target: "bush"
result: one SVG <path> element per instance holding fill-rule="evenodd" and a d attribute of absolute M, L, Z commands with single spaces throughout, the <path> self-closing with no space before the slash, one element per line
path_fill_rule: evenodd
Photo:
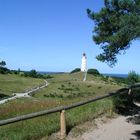
<path fill-rule="evenodd" d="M 79 68 L 75 68 L 74 70 L 69 73 L 73 73 L 80 72 L 82 70 Z"/>
<path fill-rule="evenodd" d="M 87 73 L 89 74 L 96 75 L 94 76 L 100 75 L 99 71 L 96 69 L 88 69 Z"/>
<path fill-rule="evenodd" d="M 35 71 L 34 69 L 30 71 L 29 74 L 30 77 L 37 78 L 37 74 L 36 69 Z"/>
<path fill-rule="evenodd" d="M 22 76 L 36 78 L 44 79 L 49 78 L 47 79 L 52 78 L 54 78 L 50 75 L 41 74 L 37 73 L 37 71 L 36 70 L 32 70 L 28 72 L 29 71 L 26 71 L 21 73 L 20 71 L 21 74 L 20 75 Z"/>
<path fill-rule="evenodd" d="M 10 73 L 10 70 L 5 67 L 0 67 L 0 74 L 6 74 Z"/>
<path fill-rule="evenodd" d="M 114 96 L 112 97 L 114 105 L 114 108 L 117 113 L 126 115 L 130 115 L 136 111 L 137 110 L 133 109 L 139 107 L 135 105 L 134 102 L 134 101 L 139 102 L 140 102 L 140 88 L 134 88 L 131 93 L 132 94 L 128 94 L 128 90 L 124 91 L 121 91 L 120 94 L 119 94 L 116 96 Z"/>
<path fill-rule="evenodd" d="M 44 78 L 51 79 L 49 78 L 53 78 L 53 76 L 51 75 L 44 75 Z"/>
<path fill-rule="evenodd" d="M 6 66 L 6 62 L 5 61 L 1 61 L 0 64 L 0 74 L 6 74 L 10 73 L 10 70 L 9 69 L 4 66 Z"/>
<path fill-rule="evenodd" d="M 128 78 L 127 79 L 129 84 L 133 84 L 140 81 L 140 79 L 139 74 L 138 74 L 134 71 L 130 71 L 128 74 Z"/>

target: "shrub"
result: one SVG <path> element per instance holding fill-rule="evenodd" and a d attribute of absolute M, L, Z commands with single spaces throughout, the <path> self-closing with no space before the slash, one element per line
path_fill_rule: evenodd
<path fill-rule="evenodd" d="M 35 78 L 37 77 L 37 73 L 36 70 L 32 69 L 34 70 L 32 70 L 29 72 L 29 76 Z"/>
<path fill-rule="evenodd" d="M 80 91 L 79 87 L 75 87 L 76 92 L 77 91 Z"/>
<path fill-rule="evenodd" d="M 69 73 L 74 73 L 82 71 L 79 69 L 81 68 L 75 68 L 74 70 Z"/>
<path fill-rule="evenodd" d="M 45 79 L 44 75 L 40 74 L 36 74 L 36 78 L 40 78 Z"/>
<path fill-rule="evenodd" d="M 10 70 L 8 68 L 4 67 L 0 67 L 0 74 L 6 74 L 10 73 Z"/>
<path fill-rule="evenodd" d="M 62 84 L 61 87 L 64 88 L 66 86 Z"/>
<path fill-rule="evenodd" d="M 129 113 L 131 113 L 133 107 L 135 106 L 133 102 L 133 94 L 129 95 L 128 96 L 128 91 L 126 90 L 127 91 L 120 92 L 120 94 L 116 96 L 114 96 L 112 97 L 114 105 L 114 109 L 116 110 L 113 110 L 120 114 Z"/>
<path fill-rule="evenodd" d="M 51 75 L 43 75 L 45 79 L 46 78 L 49 79 L 54 77 Z"/>
<path fill-rule="evenodd" d="M 138 74 L 134 71 L 130 71 L 128 74 L 128 79 L 127 77 L 128 83 L 133 84 L 140 81 L 140 79 L 139 74 Z"/>
<path fill-rule="evenodd" d="M 94 76 L 100 75 L 99 71 L 96 69 L 88 69 L 87 73 L 89 74 L 96 75 Z"/>
<path fill-rule="evenodd" d="M 47 79 L 52 78 L 54 77 L 50 75 L 42 74 L 38 73 L 36 70 L 32 70 L 30 71 L 23 71 L 19 73 L 21 76 L 30 77 L 34 78 Z"/>
<path fill-rule="evenodd" d="M 92 86 L 91 85 L 87 85 L 88 88 Z"/>
<path fill-rule="evenodd" d="M 10 73 L 10 70 L 9 69 L 4 66 L 6 66 L 6 62 L 5 61 L 1 61 L 0 64 L 0 74 L 6 74 Z"/>

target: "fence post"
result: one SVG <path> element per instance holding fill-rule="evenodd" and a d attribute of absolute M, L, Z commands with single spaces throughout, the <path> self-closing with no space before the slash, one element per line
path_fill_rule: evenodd
<path fill-rule="evenodd" d="M 65 114 L 65 110 L 62 110 L 60 113 L 60 139 L 64 139 L 66 136 L 66 125 Z"/>
<path fill-rule="evenodd" d="M 130 88 L 128 92 L 128 95 L 131 95 L 132 89 Z"/>

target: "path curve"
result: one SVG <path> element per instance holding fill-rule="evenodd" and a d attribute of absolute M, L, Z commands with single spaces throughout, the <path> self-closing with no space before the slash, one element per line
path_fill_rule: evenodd
<path fill-rule="evenodd" d="M 119 116 L 118 118 L 112 120 L 111 122 L 104 124 L 97 129 L 96 129 L 92 131 L 92 130 L 89 132 L 84 133 L 79 139 L 80 140 L 139 140 L 140 138 L 140 125 L 138 124 L 132 124 L 132 123 L 127 121 L 127 117 L 123 116 Z"/>
<path fill-rule="evenodd" d="M 118 117 L 113 119 L 101 118 L 96 119 L 92 122 L 85 123 L 84 125 L 78 127 L 71 132 L 69 134 L 67 138 L 65 139 L 70 140 L 140 140 L 140 108 L 137 108 L 137 111 L 131 116 L 118 116 Z M 76 137 L 75 133 L 79 132 L 76 130 L 80 130 L 80 131 L 78 135 Z M 84 132 L 83 130 L 81 131 L 84 127 Z M 74 131 L 75 130 L 77 131 Z"/>
<path fill-rule="evenodd" d="M 12 97 L 10 97 L 6 99 L 0 100 L 0 104 L 4 104 L 4 103 L 9 101 L 12 100 L 19 98 L 26 97 L 30 97 L 30 95 L 31 95 L 35 92 L 39 90 L 48 86 L 50 84 L 45 80 L 44 79 L 45 84 L 41 86 L 39 86 L 28 91 L 23 93 L 13 93 L 14 96 Z"/>

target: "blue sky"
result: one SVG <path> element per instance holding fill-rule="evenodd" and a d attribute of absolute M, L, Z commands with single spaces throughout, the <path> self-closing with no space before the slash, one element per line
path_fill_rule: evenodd
<path fill-rule="evenodd" d="M 92 32 L 94 25 L 93 21 L 92 21 L 87 17 L 86 10 L 88 8 L 94 11 L 98 11 L 103 5 L 103 0 L 39 0 L 1 0 L 0 3 L 0 60 L 5 60 L 8 68 L 12 69 L 16 69 L 27 70 L 35 69 L 39 71 L 63 71 L 68 72 L 81 65 L 81 57 L 83 52 L 87 53 L 88 63 L 88 68 L 94 68 L 98 69 L 102 73 L 127 73 L 131 70 L 135 70 L 136 72 L 140 73 L 140 63 L 138 62 L 140 49 L 138 41 L 133 42 L 130 49 L 125 53 L 127 54 L 118 57 L 118 62 L 114 68 L 110 68 L 107 64 L 97 61 L 95 57 L 101 52 L 98 46 L 93 42 L 92 37 Z"/>

